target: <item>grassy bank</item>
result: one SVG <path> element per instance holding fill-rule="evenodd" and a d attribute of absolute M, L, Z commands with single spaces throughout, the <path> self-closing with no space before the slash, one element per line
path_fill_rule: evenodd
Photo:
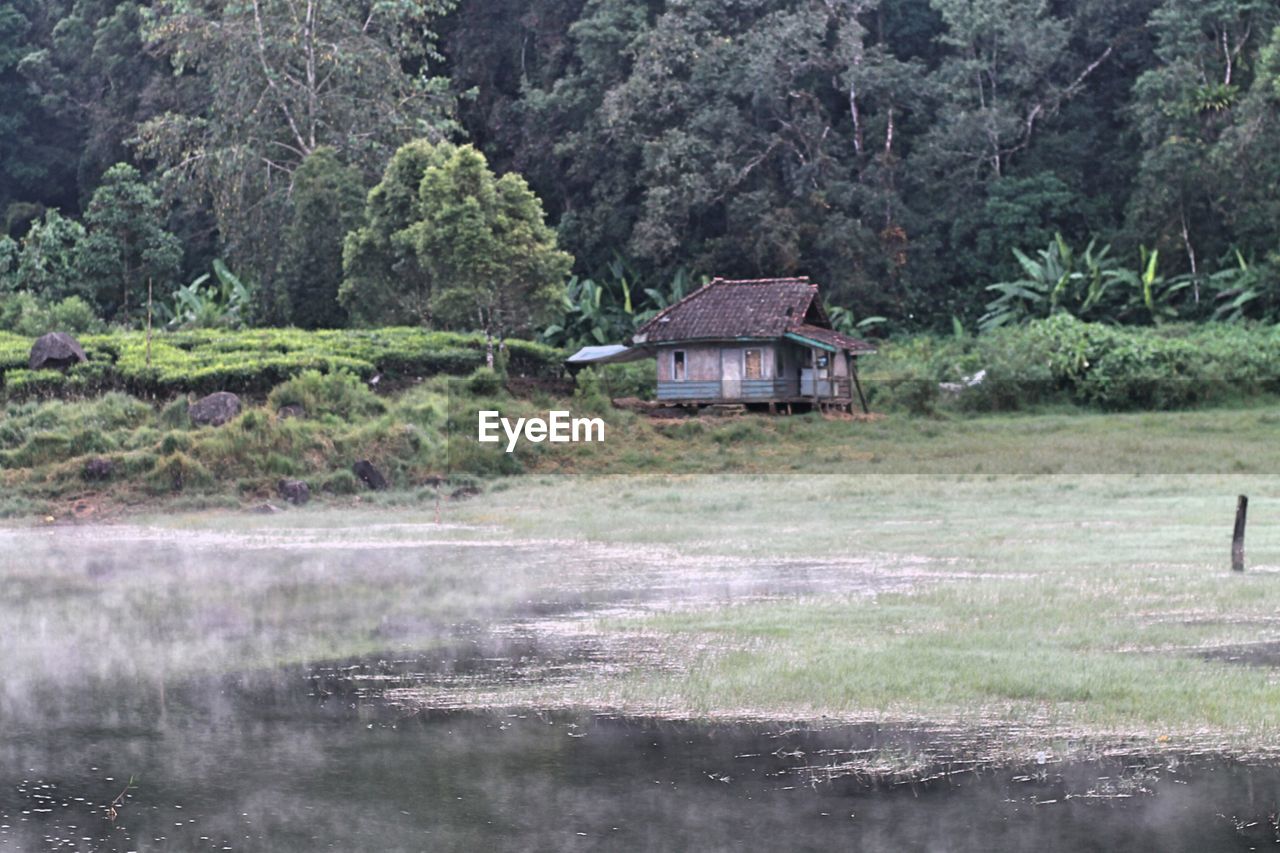
<path fill-rule="evenodd" d="M 347 502 L 365 490 L 350 470 L 355 460 L 370 459 L 400 495 L 435 500 L 435 488 L 422 489 L 442 477 L 457 486 L 517 474 L 903 474 L 970 475 L 1280 473 L 1280 443 L 1273 441 L 1280 415 L 1270 406 L 1168 413 L 1112 414 L 1067 409 L 1036 414 L 997 414 L 926 418 L 900 413 L 866 419 L 812 415 L 662 418 L 613 409 L 598 397 L 556 398 L 539 393 L 514 399 L 489 379 L 469 381 L 435 377 L 391 394 L 378 394 L 352 374 L 307 372 L 245 402 L 245 411 L 224 426 L 199 427 L 190 422 L 188 396 L 154 404 L 117 392 L 87 399 L 9 402 L 0 419 L 0 515 L 77 515 L 76 505 L 236 506 L 273 498 L 280 478 L 302 479 L 316 497 Z M 573 445 L 521 442 L 514 452 L 476 442 L 477 411 L 495 408 L 510 417 L 545 415 L 551 408 L 601 416 L 607 425 L 605 442 Z"/>

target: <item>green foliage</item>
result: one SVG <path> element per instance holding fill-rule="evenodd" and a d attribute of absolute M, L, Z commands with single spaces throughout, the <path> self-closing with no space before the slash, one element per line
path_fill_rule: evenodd
<path fill-rule="evenodd" d="M 925 394 L 934 394 L 940 381 L 966 386 L 949 397 L 962 407 L 981 410 L 1011 410 L 1053 403 L 1070 403 L 1113 410 L 1173 409 L 1280 391 L 1280 336 L 1274 328 L 1223 324 L 1187 325 L 1135 328 L 1081 322 L 1065 313 L 1019 326 L 1002 328 L 975 338 L 919 338 L 882 344 L 880 353 L 867 361 L 863 373 L 875 404 L 919 411 L 911 396 L 917 383 Z M 986 371 L 981 383 L 965 384 L 980 371 Z"/>
<path fill-rule="evenodd" d="M 268 398 L 269 407 L 276 411 L 287 405 L 300 406 L 306 417 L 314 418 L 332 416 L 348 421 L 384 413 L 387 408 L 360 378 L 345 370 L 324 374 L 316 370 L 309 370 L 273 388 Z"/>
<path fill-rule="evenodd" d="M 1015 247 L 1013 251 L 1025 276 L 1018 280 L 993 284 L 986 289 L 999 295 L 986 305 L 987 312 L 979 320 L 979 330 L 989 331 L 1011 323 L 1023 322 L 1036 317 L 1047 317 L 1063 311 L 1081 318 L 1106 314 L 1113 306 L 1107 299 L 1109 288 L 1127 272 L 1116 267 L 1109 257 L 1109 245 L 1095 251 L 1095 242 L 1091 241 L 1083 253 L 1076 253 L 1067 243 L 1061 234 L 1057 234 L 1047 248 L 1039 251 L 1035 260 Z"/>
<path fill-rule="evenodd" d="M 147 397 L 164 399 L 189 393 L 202 394 L 218 390 L 264 394 L 277 385 L 310 370 L 328 374 L 343 370 L 364 381 L 380 374 L 388 378 L 417 378 L 440 374 L 463 377 L 484 364 L 486 342 L 483 335 L 429 331 L 417 328 L 393 328 L 370 330 L 326 330 L 310 332 L 294 329 L 242 331 L 200 330 L 154 333 L 149 366 L 144 332 L 119 332 L 109 335 L 88 335 L 80 338 L 90 360 L 65 372 L 26 370 L 31 339 L 0 332 L 0 386 L 9 399 L 37 394 L 80 393 L 106 388 L 120 388 Z M 515 339 L 505 342 L 508 371 L 517 376 L 558 376 L 562 368 L 563 352 L 546 345 Z"/>
<path fill-rule="evenodd" d="M 0 291 L 24 291 L 45 300 L 54 301 L 74 296 L 88 297 L 92 295 L 92 289 L 83 279 L 83 255 L 86 233 L 83 226 L 51 209 L 45 212 L 43 218 L 32 222 L 29 231 L 16 246 L 11 240 L 6 250 L 5 266 L 11 268 L 0 281 Z"/>
<path fill-rule="evenodd" d="M 575 378 L 574 403 L 574 410 L 588 413 L 603 414 L 611 410 L 611 403 L 602 386 L 601 377 L 593 367 L 588 367 L 578 372 Z"/>
<path fill-rule="evenodd" d="M 21 1 L 0 13 L 0 291 L 28 291 L 47 303 L 81 295 L 104 317 L 137 320 L 148 276 L 164 300 L 221 256 L 253 286 L 254 320 L 316 327 L 355 323 L 501 328 L 483 314 L 566 314 L 512 318 L 512 328 L 552 323 L 545 340 L 564 346 L 615 340 L 662 302 L 647 293 L 687 270 L 736 278 L 809 273 L 830 299 L 897 331 L 946 330 L 953 316 L 969 329 L 1000 294 L 982 288 L 1025 278 L 1015 247 L 1031 258 L 1059 232 L 1070 247 L 1112 245 L 1127 268 L 1146 245 L 1166 290 L 1117 280 L 1085 319 L 1145 324 L 1178 320 L 1274 318 L 1280 182 L 1280 6 L 1255 0 L 1046 3 L 1039 0 L 869 0 L 637 3 L 620 0 L 318 4 L 305 16 L 288 0 L 237 3 Z M 575 290 L 565 307 L 549 297 L 500 306 L 493 282 L 494 245 L 463 209 L 469 203 L 489 218 L 500 206 L 482 185 L 422 210 L 423 177 L 431 170 L 464 172 L 436 142 L 473 139 L 494 175 L 525 176 L 531 193 L 503 196 L 515 209 L 541 198 L 559 247 L 577 257 Z M 450 210 L 460 215 L 433 224 L 459 238 L 428 250 L 413 225 Z M 1014 314 L 1050 316 L 1052 285 L 1039 301 L 1015 294 Z M 545 242 L 533 225 L 504 235 L 500 247 Z M 180 238 L 182 270 L 169 272 L 176 257 L 161 232 Z M 622 289 L 612 268 L 620 254 L 630 259 Z M 357 219 L 361 189 L 382 179 Z M 340 250 L 345 297 L 333 302 Z"/>
<path fill-rule="evenodd" d="M 157 317 L 171 329 L 206 329 L 223 328 L 234 329 L 242 327 L 252 310 L 252 293 L 249 287 L 230 271 L 220 258 L 212 261 L 212 276 L 206 272 L 187 285 L 178 287 L 173 293 L 172 304 L 158 303 L 154 309 Z"/>
<path fill-rule="evenodd" d="M 431 145 L 420 140 L 398 149 L 379 184 L 369 195 L 365 225 L 348 235 L 344 251 L 344 280 L 338 299 L 361 322 L 418 322 L 455 328 L 480 329 L 499 337 L 541 326 L 550 320 L 562 301 L 563 283 L 573 259 L 555 248 L 555 233 L 544 224 L 541 204 L 518 175 L 493 176 L 483 156 L 470 146 Z"/>
<path fill-rule="evenodd" d="M 438 140 L 456 128 L 450 115 L 454 99 L 446 79 L 436 75 L 435 29 L 438 18 L 454 6 L 452 0 L 373 3 L 364 8 L 342 3 L 315 4 L 306 15 L 288 0 L 267 0 L 252 4 L 200 4 L 177 0 L 151 3 L 144 33 L 150 49 L 170 61 L 174 71 L 193 81 L 201 97 L 182 99 L 137 127 L 136 146 L 145 157 L 157 160 L 169 188 L 206 195 L 229 262 L 263 287 L 259 296 L 264 315 L 277 322 L 285 300 L 275 279 L 283 237 L 290 226 L 290 203 L 298 176 L 307 179 L 306 159 L 325 146 L 333 149 L 336 158 L 372 180 L 399 144 L 418 135 Z"/>
<path fill-rule="evenodd" d="M 92 307 L 80 297 L 72 296 L 50 305 L 29 293 L 18 293 L 7 296 L 0 296 L 0 329 L 29 337 L 37 337 L 51 331 L 63 331 L 78 334 L 102 331 L 103 324 L 94 313 Z"/>
<path fill-rule="evenodd" d="M 182 452 L 174 452 L 158 460 L 146 478 L 147 487 L 155 494 L 161 494 L 207 490 L 214 482 L 214 478 L 204 465 Z"/>
<path fill-rule="evenodd" d="M 312 152 L 295 173 L 289 224 L 284 233 L 284 257 L 281 268 L 282 284 L 289 303 L 288 319 L 293 324 L 305 329 L 342 327 L 347 324 L 347 311 L 336 301 L 343 274 L 342 257 L 344 236 L 359 225 L 364 203 L 365 189 L 358 169 L 342 164 L 333 148 L 323 147 Z"/>
<path fill-rule="evenodd" d="M 78 270 L 92 286 L 96 303 L 105 318 L 129 321 L 145 314 L 149 282 L 153 292 L 166 293 L 175 281 L 182 255 L 179 239 L 165 228 L 163 206 L 150 186 L 133 166 L 119 163 L 108 169 L 89 203 L 85 215 L 87 234 L 80 252 Z"/>
<path fill-rule="evenodd" d="M 563 319 L 544 328 L 541 337 L 544 341 L 570 349 L 623 342 L 637 327 L 682 298 L 694 289 L 693 278 L 685 269 L 678 270 L 669 280 L 646 282 L 622 257 L 615 257 L 607 266 L 605 275 L 597 278 L 571 277 L 563 298 Z"/>
<path fill-rule="evenodd" d="M 600 365 L 594 368 L 599 373 L 601 388 L 607 397 L 612 398 L 634 397 L 644 400 L 653 399 L 656 394 L 656 371 L 654 362 L 648 358 L 632 362 Z"/>
<path fill-rule="evenodd" d="M 324 491 L 337 495 L 348 495 L 355 494 L 362 488 L 360 483 L 351 470 L 342 469 L 334 472 L 323 480 L 320 487 Z"/>
<path fill-rule="evenodd" d="M 497 371 L 486 366 L 477 368 L 467 379 L 467 389 L 473 394 L 485 396 L 499 393 L 503 386 L 502 378 Z"/>

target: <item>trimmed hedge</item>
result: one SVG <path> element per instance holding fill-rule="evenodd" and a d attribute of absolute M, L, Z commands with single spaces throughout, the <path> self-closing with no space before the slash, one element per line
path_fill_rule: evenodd
<path fill-rule="evenodd" d="M 385 328 L 368 330 L 333 330 L 261 329 L 238 332 L 205 330 L 153 334 L 150 366 L 146 362 L 146 333 L 130 331 L 80 337 L 89 361 L 64 372 L 50 370 L 32 371 L 27 368 L 32 339 L 0 332 L 0 387 L 7 398 L 16 399 L 36 395 L 85 394 L 115 389 L 150 398 L 224 390 L 243 393 L 262 393 L 309 370 L 327 374 L 345 370 L 366 380 L 379 372 L 388 378 L 423 377 L 440 374 L 466 377 L 485 362 L 485 341 L 482 335 L 429 331 L 418 328 Z M 508 373 L 516 376 L 559 377 L 565 355 L 558 349 L 529 341 L 509 340 L 505 342 Z"/>

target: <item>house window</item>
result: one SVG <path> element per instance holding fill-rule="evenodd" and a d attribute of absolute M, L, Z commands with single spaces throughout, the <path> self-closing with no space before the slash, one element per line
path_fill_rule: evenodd
<path fill-rule="evenodd" d="M 687 379 L 686 370 L 686 353 L 683 351 L 673 351 L 673 379 L 676 381 L 683 381 Z"/>
<path fill-rule="evenodd" d="M 762 365 L 762 354 L 760 350 L 756 349 L 748 349 L 744 351 L 745 367 L 745 378 L 749 380 L 763 378 Z"/>

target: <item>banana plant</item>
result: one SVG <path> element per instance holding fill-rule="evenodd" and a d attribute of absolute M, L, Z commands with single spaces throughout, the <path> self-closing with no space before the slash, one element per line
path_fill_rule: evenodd
<path fill-rule="evenodd" d="M 843 306 L 829 306 L 827 312 L 833 328 L 840 333 L 852 336 L 887 322 L 887 318 L 880 316 L 871 316 L 858 320 L 851 310 Z"/>
<path fill-rule="evenodd" d="M 1210 289 L 1216 291 L 1214 301 L 1218 303 L 1213 312 L 1212 319 L 1225 322 L 1238 322 L 1246 318 L 1248 309 L 1258 307 L 1264 291 L 1264 282 L 1259 271 L 1248 263 L 1240 252 L 1235 250 L 1237 265 L 1220 271 L 1210 276 L 1208 280 Z"/>
<path fill-rule="evenodd" d="M 541 335 L 544 342 L 569 347 L 620 342 L 634 329 L 634 314 L 629 283 L 624 279 L 616 280 L 617 291 L 613 291 L 593 279 L 574 276 L 566 288 L 563 301 L 564 315 L 562 321 L 546 328 Z"/>
<path fill-rule="evenodd" d="M 1058 233 L 1046 249 L 1039 250 L 1035 259 L 1015 247 L 1013 253 L 1025 275 L 1020 279 L 992 284 L 985 289 L 998 295 L 986 305 L 986 313 L 979 318 L 979 330 L 984 332 L 1005 325 L 1065 312 L 1082 319 L 1112 319 L 1110 291 L 1122 271 L 1114 267 L 1109 245 L 1098 248 L 1095 240 L 1091 240 L 1082 252 L 1076 252 Z"/>
<path fill-rule="evenodd" d="M 174 291 L 171 304 L 160 303 L 156 307 L 157 318 L 171 329 L 186 328 L 242 328 L 247 321 L 252 299 L 251 289 L 231 271 L 220 258 L 212 261 L 212 273 L 206 273 Z"/>
<path fill-rule="evenodd" d="M 685 269 L 681 268 L 675 272 L 670 282 L 665 289 L 658 287 L 645 288 L 644 292 L 648 300 L 649 307 L 637 315 L 637 324 L 645 322 L 661 311 L 680 301 L 691 292 L 705 283 L 705 279 L 696 282 L 693 276 Z"/>
<path fill-rule="evenodd" d="M 1193 284 L 1193 278 L 1189 276 L 1178 276 L 1168 280 L 1159 273 L 1159 249 L 1148 250 L 1144 245 L 1140 250 L 1140 271 L 1136 273 L 1131 270 L 1116 270 L 1109 273 L 1112 280 L 1130 288 L 1130 298 L 1126 313 L 1145 313 L 1147 320 L 1157 325 L 1168 320 L 1176 319 L 1178 315 L 1176 300 L 1178 294 Z"/>

